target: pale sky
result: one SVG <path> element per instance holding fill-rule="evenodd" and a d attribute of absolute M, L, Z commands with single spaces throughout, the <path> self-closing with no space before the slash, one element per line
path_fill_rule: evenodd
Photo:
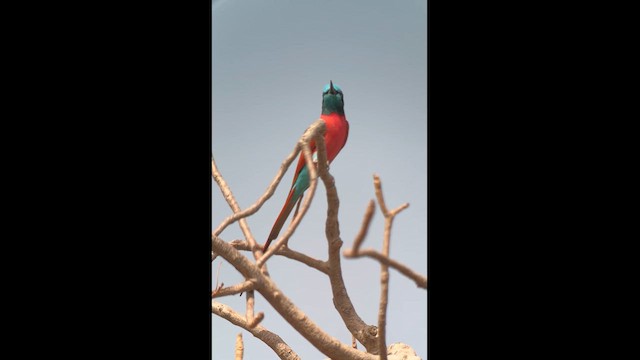
<path fill-rule="evenodd" d="M 339 220 L 343 249 L 350 247 L 359 229 L 368 200 L 375 199 L 372 174 L 380 175 L 387 205 L 391 209 L 409 201 L 410 206 L 397 216 L 392 229 L 391 257 L 427 276 L 427 209 L 426 0 L 400 1 L 338 0 L 225 0 L 213 2 L 213 156 L 242 209 L 250 206 L 262 195 L 306 128 L 320 116 L 323 87 L 331 80 L 343 89 L 345 101 L 345 113 L 350 125 L 349 140 L 330 167 L 340 199 Z M 272 257 L 268 263 L 271 277 L 291 300 L 329 334 L 347 344 L 351 344 L 351 336 L 333 306 L 328 277 L 302 264 L 283 257 Z M 427 292 L 391 268 L 389 302 L 387 318 L 387 345 L 400 341 L 413 347 L 422 359 L 427 359 Z M 377 325 L 378 304 L 380 293 L 379 264 L 370 258 L 348 259 L 342 258 L 343 275 L 350 297 L 360 317 L 369 324 Z M 327 205 L 324 187 L 320 182 L 308 213 L 289 242 L 291 248 L 323 260 L 327 259 L 327 243 L 324 232 Z M 236 334 L 243 332 L 245 359 L 278 359 L 272 350 L 251 334 L 214 315 L 213 320 L 213 360 L 232 359 Z M 302 359 L 326 359 L 323 355 L 294 330 L 257 292 L 255 311 L 266 313 L 262 325 L 283 338 Z M 247 219 L 256 241 L 263 244 L 283 204 L 291 183 L 292 172 L 290 168 L 275 194 L 257 214 Z M 383 218 L 378 208 L 363 248 L 382 249 Z M 219 280 L 228 286 L 244 280 L 231 265 L 219 258 L 212 264 L 214 285 L 219 264 L 223 261 Z M 231 211 L 213 181 L 213 227 L 217 226 Z M 245 295 L 215 299 L 245 315 Z M 234 223 L 219 236 L 226 241 L 243 238 L 239 227 Z"/>

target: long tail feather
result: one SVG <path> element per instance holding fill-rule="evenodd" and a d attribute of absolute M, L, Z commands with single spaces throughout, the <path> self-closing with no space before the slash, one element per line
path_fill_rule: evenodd
<path fill-rule="evenodd" d="M 299 198 L 297 202 L 296 208 L 294 212 L 294 214 L 292 218 L 292 222 L 297 215 L 304 195 L 304 192 Z"/>
<path fill-rule="evenodd" d="M 263 252 L 266 252 L 272 240 L 276 239 L 288 216 L 295 205 L 297 199 L 293 199 L 294 192 L 295 188 L 292 188 L 289 193 L 284 205 L 281 211 L 274 224 L 266 242 L 263 248 Z"/>

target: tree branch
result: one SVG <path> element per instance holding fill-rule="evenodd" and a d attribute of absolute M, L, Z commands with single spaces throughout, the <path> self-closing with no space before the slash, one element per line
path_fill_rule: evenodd
<path fill-rule="evenodd" d="M 316 269 L 328 275 L 329 271 L 329 267 L 327 262 L 313 258 L 303 253 L 290 249 L 286 243 L 279 250 L 274 253 L 274 255 L 286 257 L 300 262 L 308 266 Z M 247 242 L 243 240 L 234 240 L 228 243 L 238 250 L 249 251 L 251 250 Z"/>
<path fill-rule="evenodd" d="M 386 349 L 386 314 L 388 303 L 388 290 L 389 278 L 388 265 L 381 263 L 381 272 L 380 279 L 381 285 L 379 309 L 378 321 L 379 341 L 380 349 Z M 387 257 L 389 256 L 390 244 L 390 234 L 392 222 L 394 215 L 388 212 L 382 195 L 381 184 L 378 176 L 374 174 L 374 184 L 379 205 L 385 217 L 385 226 L 383 244 L 383 255 Z M 380 360 L 387 360 L 387 352 L 383 350 L 380 354 Z"/>
<path fill-rule="evenodd" d="M 239 333 L 236 338 L 235 355 L 235 360 L 243 360 L 244 348 L 243 344 L 242 333 Z"/>
<path fill-rule="evenodd" d="M 325 232 L 328 244 L 328 252 L 329 274 L 333 297 L 334 306 L 342 318 L 344 323 L 353 336 L 366 348 L 367 352 L 374 354 L 379 354 L 379 349 L 377 338 L 378 332 L 376 327 L 366 324 L 357 313 L 349 297 L 342 275 L 340 255 L 340 249 L 343 243 L 340 238 L 339 221 L 338 223 L 339 200 L 333 176 L 328 171 L 328 164 L 324 140 L 322 136 L 317 136 L 315 140 L 317 149 L 319 175 L 325 186 L 328 206 L 325 228 Z"/>
<path fill-rule="evenodd" d="M 369 257 L 375 259 L 375 260 L 397 270 L 404 275 L 414 281 L 419 288 L 427 289 L 427 277 L 426 277 L 415 272 L 405 265 L 382 254 L 373 249 L 368 249 L 360 250 L 361 245 L 368 232 L 373 215 L 374 205 L 373 201 L 370 201 L 365 212 L 364 218 L 359 232 L 355 238 L 351 249 L 345 249 L 342 254 L 347 258 Z M 409 206 L 408 204 L 404 204 L 393 211 L 394 215 Z M 378 200 L 380 201 L 382 194 L 380 190 Z"/>
<path fill-rule="evenodd" d="M 343 255 L 347 256 L 346 253 L 352 251 L 357 253 L 362 243 L 368 232 L 369 227 L 374 214 L 375 204 L 373 200 L 370 200 L 367 206 L 361 228 L 354 241 L 352 250 L 346 249 Z"/>
<path fill-rule="evenodd" d="M 342 254 L 347 258 L 351 258 L 368 257 L 377 260 L 377 261 L 397 270 L 402 274 L 414 281 L 419 288 L 427 289 L 427 277 L 417 273 L 403 264 L 386 256 L 371 248 L 359 250 L 354 253 L 353 249 L 346 249 Z"/>
<path fill-rule="evenodd" d="M 241 211 L 239 206 L 229 187 L 217 168 L 215 161 L 212 154 L 212 176 L 220 188 L 224 197 L 234 213 L 235 214 Z M 245 237 L 253 250 L 254 258 L 257 259 L 261 256 L 262 252 L 260 248 L 258 247 L 246 221 L 244 218 L 239 218 L 239 225 Z M 231 221 L 224 225 L 227 220 L 226 220 L 212 233 L 216 237 Z M 264 269 L 265 273 L 268 273 L 266 266 Z"/>
<path fill-rule="evenodd" d="M 300 358 L 279 336 L 260 325 L 253 327 L 249 327 L 245 318 L 243 317 L 228 306 L 218 302 L 212 301 L 212 312 L 218 316 L 246 330 L 262 341 L 274 351 L 281 360 L 300 360 Z"/>
<path fill-rule="evenodd" d="M 243 211 L 235 212 L 224 220 L 213 233 L 214 235 L 218 236 L 226 227 L 234 222 L 251 215 L 257 212 L 268 199 L 274 194 L 276 189 L 287 170 L 291 164 L 296 158 L 300 150 L 301 143 L 297 142 L 293 150 L 282 163 L 278 172 L 275 177 L 267 188 L 264 194 L 252 205 Z M 214 178 L 220 187 L 227 201 L 235 201 L 228 187 L 215 167 L 215 163 L 213 163 L 214 169 Z M 224 187 L 220 185 L 224 183 Z"/>
<path fill-rule="evenodd" d="M 247 292 L 255 288 L 255 281 L 248 280 L 243 282 L 229 287 L 223 288 L 216 288 L 212 293 L 212 298 L 216 298 L 226 296 L 234 295 L 240 293 Z"/>
<path fill-rule="evenodd" d="M 255 327 L 258 324 L 263 320 L 264 316 L 263 312 L 258 313 L 258 315 L 254 317 L 254 309 L 255 297 L 254 290 L 248 290 L 246 298 L 246 316 L 247 326 L 251 328 Z"/>
<path fill-rule="evenodd" d="M 388 304 L 389 276 L 388 268 L 392 262 L 397 266 L 402 264 L 393 261 L 389 258 L 391 229 L 394 218 L 399 212 L 407 208 L 410 204 L 406 203 L 391 211 L 388 210 L 383 195 L 380 178 L 374 174 L 374 184 L 375 192 L 381 211 L 385 218 L 385 223 L 382 254 L 374 252 L 375 258 L 379 260 L 381 268 L 381 273 L 380 277 L 381 287 L 378 320 L 378 343 L 380 349 L 386 349 L 386 313 Z M 363 256 L 365 252 L 369 255 L 370 251 L 361 251 L 359 249 L 368 231 L 373 215 L 374 206 L 373 201 L 370 201 L 365 212 L 364 219 L 359 232 L 354 240 L 353 248 L 345 250 L 344 254 L 347 258 Z M 386 360 L 387 356 L 386 351 L 380 351 L 380 360 Z M 406 267 L 402 266 L 403 270 L 410 270 Z"/>
<path fill-rule="evenodd" d="M 232 246 L 217 237 L 213 236 L 212 244 L 213 250 L 234 266 L 245 278 L 256 278 L 256 289 L 287 322 L 298 332 L 313 345 L 324 354 L 334 359 L 367 360 L 377 360 L 378 357 L 352 348 L 326 333 L 315 323 L 311 320 L 282 293 L 273 280 L 261 272 L 259 268 Z"/>

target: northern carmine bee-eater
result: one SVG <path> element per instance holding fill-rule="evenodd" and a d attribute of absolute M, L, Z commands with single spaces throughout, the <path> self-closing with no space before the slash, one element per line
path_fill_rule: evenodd
<path fill-rule="evenodd" d="M 323 91 L 322 112 L 320 118 L 325 122 L 326 130 L 324 137 L 326 147 L 326 151 L 329 163 L 334 160 L 337 155 L 346 143 L 349 129 L 349 124 L 346 119 L 344 111 L 344 100 L 343 93 L 339 86 L 331 82 L 325 86 Z M 284 205 L 274 224 L 266 242 L 263 248 L 263 253 L 267 250 L 272 240 L 276 239 L 279 233 L 295 204 L 301 202 L 303 194 L 310 184 L 309 172 L 303 154 L 301 153 L 295 170 L 291 188 Z M 310 144 L 314 160 L 316 159 L 316 148 L 313 141 Z"/>

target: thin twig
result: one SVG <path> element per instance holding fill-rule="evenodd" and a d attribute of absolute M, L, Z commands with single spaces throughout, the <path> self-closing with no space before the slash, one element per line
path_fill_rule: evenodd
<path fill-rule="evenodd" d="M 239 333 L 236 338 L 235 353 L 235 360 L 243 360 L 244 348 L 243 344 L 242 333 Z"/>
<path fill-rule="evenodd" d="M 224 283 L 221 283 L 218 287 L 218 284 L 212 292 L 212 298 L 220 296 L 218 295 L 224 288 Z"/>
<path fill-rule="evenodd" d="M 267 188 L 264 194 L 252 205 L 245 210 L 236 212 L 225 219 L 223 221 L 213 233 L 214 235 L 218 236 L 226 227 L 234 222 L 251 215 L 257 212 L 268 199 L 274 194 L 276 189 L 287 170 L 291 164 L 296 158 L 300 150 L 300 143 L 297 142 L 293 150 L 282 163 L 277 174 Z M 227 190 L 230 194 L 230 191 L 224 182 L 226 187 L 223 191 L 223 196 Z M 217 178 L 216 180 L 222 189 L 221 183 Z M 220 180 L 224 181 L 220 176 Z"/>
<path fill-rule="evenodd" d="M 303 253 L 296 251 L 292 249 L 287 245 L 283 245 L 279 250 L 274 253 L 274 255 L 279 256 L 283 256 L 293 260 L 298 261 L 310 267 L 317 269 L 323 273 L 328 274 L 329 272 L 329 267 L 328 262 L 316 259 L 309 256 Z M 246 241 L 237 239 L 228 243 L 238 250 L 247 251 L 251 250 L 247 242 Z"/>
<path fill-rule="evenodd" d="M 275 255 L 280 255 L 300 262 L 318 270 L 323 273 L 328 275 L 329 271 L 329 266 L 328 262 L 319 260 L 311 257 L 307 255 L 291 249 L 287 246 L 283 246 Z"/>
<path fill-rule="evenodd" d="M 254 316 L 254 292 L 253 290 L 249 290 L 248 292 L 247 290 L 246 303 L 246 314 L 245 316 L 248 324 L 252 322 L 253 322 Z"/>
<path fill-rule="evenodd" d="M 375 174 L 373 175 L 374 179 L 374 183 L 375 193 L 380 207 L 384 217 L 387 218 L 388 216 L 388 212 L 384 198 L 382 192 L 380 179 L 379 179 L 378 175 Z"/>
<path fill-rule="evenodd" d="M 359 232 L 355 237 L 353 245 L 351 249 L 345 249 L 342 254 L 347 258 L 370 257 L 388 266 L 397 270 L 402 274 L 414 281 L 419 288 L 427 289 L 427 277 L 426 277 L 415 272 L 405 265 L 384 255 L 373 249 L 367 249 L 361 250 L 360 247 L 368 232 L 373 214 L 373 203 L 370 201 L 365 212 L 364 218 Z M 406 203 L 391 212 L 395 217 L 395 215 L 409 206 L 410 204 Z M 377 198 L 380 199 L 382 194 L 380 192 L 380 197 Z"/>
<path fill-rule="evenodd" d="M 380 360 L 387 360 L 386 341 L 386 315 L 388 303 L 389 276 L 388 265 L 384 263 L 380 263 L 381 271 L 380 279 L 381 285 L 379 309 L 378 324 L 380 356 Z M 385 217 L 385 223 L 382 255 L 389 258 L 390 244 L 390 233 L 393 219 L 395 215 L 388 212 L 382 192 L 380 178 L 376 175 L 374 175 L 374 186 L 379 205 Z"/>
<path fill-rule="evenodd" d="M 260 312 L 257 316 L 254 317 L 254 305 L 255 299 L 254 290 L 247 291 L 246 304 L 246 314 L 247 326 L 251 328 L 255 327 L 257 325 L 261 322 L 264 317 L 264 313 Z"/>
<path fill-rule="evenodd" d="M 219 277 L 220 269 L 222 265 L 222 262 L 220 262 L 217 270 L 216 281 L 216 285 L 213 291 L 212 292 L 212 297 L 215 297 L 222 289 L 224 285 L 224 283 L 219 284 Z"/>
<path fill-rule="evenodd" d="M 387 360 L 386 348 L 386 316 L 388 304 L 389 280 L 389 265 L 385 262 L 380 262 L 381 272 L 380 280 L 381 284 L 378 324 L 380 353 L 380 360 Z M 374 174 L 374 186 L 377 199 L 385 218 L 385 222 L 382 255 L 389 259 L 390 247 L 390 237 L 392 224 L 395 217 L 398 213 L 410 205 L 406 203 L 391 211 L 388 211 L 383 195 L 381 183 L 379 176 Z"/>
<path fill-rule="evenodd" d="M 362 243 L 368 232 L 369 227 L 374 214 L 375 204 L 373 200 L 370 200 L 367 206 L 364 216 L 363 222 L 361 228 L 354 241 L 352 249 L 353 252 L 357 253 Z M 346 252 L 350 250 L 345 250 Z"/>
<path fill-rule="evenodd" d="M 212 298 L 216 298 L 220 297 L 233 295 L 249 291 L 255 289 L 255 281 L 248 280 L 243 282 L 229 287 L 221 288 L 217 289 L 212 292 Z"/>
<path fill-rule="evenodd" d="M 212 176 L 219 186 L 224 197 L 234 213 L 237 213 L 241 211 L 239 206 L 229 187 L 217 168 L 213 155 L 211 160 L 212 164 Z M 260 248 L 258 247 L 245 218 L 240 218 L 239 223 L 240 227 L 245 237 L 253 250 L 254 259 L 258 259 L 262 253 Z M 213 232 L 213 236 L 217 236 L 226 226 L 221 226 L 226 222 L 224 222 Z M 266 273 L 268 273 L 266 267 L 262 270 Z"/>
<path fill-rule="evenodd" d="M 380 360 L 387 360 L 386 348 L 386 314 L 388 303 L 388 290 L 389 278 L 388 265 L 381 263 L 380 280 L 381 285 L 380 296 L 378 320 L 378 337 L 380 353 Z M 389 248 L 389 242 L 387 237 L 385 236 L 383 247 L 384 254 L 388 254 Z M 386 232 L 387 226 L 385 226 L 385 234 Z M 388 227 L 390 228 L 390 223 Z"/>
<path fill-rule="evenodd" d="M 402 274 L 414 281 L 419 288 L 427 289 L 427 277 L 426 277 L 415 272 L 405 265 L 384 255 L 373 249 L 367 248 L 369 249 L 362 249 L 355 253 L 354 254 L 353 249 L 346 249 L 342 254 L 347 258 L 351 258 L 368 257 L 376 260 L 388 266 L 397 270 Z"/>

